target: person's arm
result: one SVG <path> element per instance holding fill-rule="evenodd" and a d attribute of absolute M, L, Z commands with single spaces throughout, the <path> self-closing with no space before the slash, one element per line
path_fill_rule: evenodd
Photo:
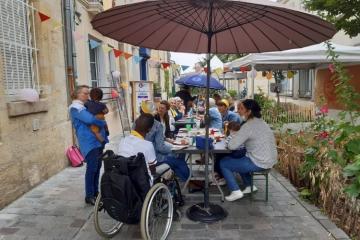
<path fill-rule="evenodd" d="M 230 135 L 230 139 L 228 143 L 227 144 L 227 148 L 230 150 L 235 150 L 239 148 L 240 146 L 244 144 L 246 140 L 250 137 L 250 133 L 251 129 L 246 126 L 246 124 L 242 126 L 240 130 L 236 132 L 232 132 Z"/>
<path fill-rule="evenodd" d="M 172 146 L 168 144 L 164 141 L 163 130 L 163 126 L 160 124 L 158 127 L 157 132 L 156 130 L 155 135 L 154 144 L 155 150 L 163 154 L 171 153 Z"/>
<path fill-rule="evenodd" d="M 84 109 L 85 110 L 78 111 L 78 109 L 74 108 L 73 107 L 70 111 L 70 115 L 75 119 L 77 119 L 85 123 L 86 124 L 90 125 L 92 124 L 100 127 L 104 127 L 106 123 L 105 121 L 96 119 L 94 116 Z"/>

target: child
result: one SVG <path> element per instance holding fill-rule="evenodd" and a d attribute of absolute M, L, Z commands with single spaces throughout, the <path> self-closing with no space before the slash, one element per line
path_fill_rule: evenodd
<path fill-rule="evenodd" d="M 227 146 L 229 142 L 232 137 L 232 133 L 240 130 L 242 124 L 239 123 L 234 121 L 232 121 L 228 123 L 226 135 L 227 136 L 225 140 L 225 145 Z M 246 152 L 245 146 L 243 145 L 241 145 L 239 149 L 236 150 L 231 153 L 231 156 L 235 158 L 240 158 L 244 156 Z"/>
<path fill-rule="evenodd" d="M 105 104 L 100 102 L 103 96 L 103 91 L 99 88 L 92 88 L 90 92 L 90 96 L 91 100 L 90 100 L 85 103 L 85 106 L 90 113 L 94 115 L 97 119 L 104 120 L 105 120 L 105 116 L 109 111 Z M 95 135 L 98 141 L 104 145 L 105 145 L 106 141 L 102 135 L 100 133 L 100 129 L 95 125 L 91 125 L 90 127 L 92 131 Z M 107 137 L 109 134 L 108 128 L 106 124 L 105 127 L 105 131 Z"/>

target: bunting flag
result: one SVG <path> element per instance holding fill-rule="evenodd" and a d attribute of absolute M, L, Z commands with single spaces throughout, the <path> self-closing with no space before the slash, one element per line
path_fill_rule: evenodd
<path fill-rule="evenodd" d="M 170 63 L 161 63 L 161 64 L 164 69 L 168 69 L 166 68 L 170 67 Z"/>
<path fill-rule="evenodd" d="M 53 31 L 55 31 L 59 29 L 63 26 L 61 23 L 61 22 L 54 20 L 52 22 Z"/>
<path fill-rule="evenodd" d="M 121 56 L 121 55 L 123 52 L 117 49 L 113 49 L 115 57 L 116 58 L 120 56 Z"/>
<path fill-rule="evenodd" d="M 143 58 L 144 57 L 137 56 L 133 56 L 133 59 L 137 65 Z"/>
<path fill-rule="evenodd" d="M 102 48 L 105 53 L 107 53 L 113 49 L 106 44 L 104 44 L 103 43 Z"/>
<path fill-rule="evenodd" d="M 184 71 L 190 67 L 191 66 L 181 65 L 182 72 L 183 71 Z"/>
<path fill-rule="evenodd" d="M 214 70 L 214 71 L 218 76 L 223 73 L 223 69 L 220 67 L 215 69 Z"/>
<path fill-rule="evenodd" d="M 78 32 L 73 32 L 75 42 L 76 41 L 78 41 L 86 37 Z"/>
<path fill-rule="evenodd" d="M 130 57 L 131 57 L 134 55 L 124 52 L 124 56 L 127 61 Z"/>
<path fill-rule="evenodd" d="M 294 71 L 287 71 L 287 78 L 290 79 L 294 77 Z"/>
<path fill-rule="evenodd" d="M 102 44 L 101 43 L 91 39 L 89 39 L 90 48 L 93 49 L 98 47 Z"/>
<path fill-rule="evenodd" d="M 246 72 L 250 70 L 247 66 L 243 66 L 241 67 L 240 68 L 241 73 L 242 72 Z"/>
<path fill-rule="evenodd" d="M 126 90 L 128 88 L 128 84 L 124 82 L 120 84 L 121 88 L 125 89 Z"/>
<path fill-rule="evenodd" d="M 273 75 L 273 74 L 270 70 L 268 73 L 267 71 L 266 77 L 268 80 L 272 79 Z"/>
<path fill-rule="evenodd" d="M 119 93 L 114 89 L 112 89 L 111 92 L 111 96 L 114 100 L 114 98 L 118 98 L 119 97 Z"/>
<path fill-rule="evenodd" d="M 43 13 L 41 13 L 40 11 L 38 12 L 40 19 L 41 23 L 42 22 L 46 21 L 50 19 L 51 18 Z"/>

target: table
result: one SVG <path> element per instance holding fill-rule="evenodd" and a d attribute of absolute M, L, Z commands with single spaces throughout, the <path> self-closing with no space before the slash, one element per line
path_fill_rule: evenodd
<path fill-rule="evenodd" d="M 181 119 L 173 123 L 174 126 L 176 127 L 180 127 L 184 126 L 184 127 L 188 124 L 192 125 L 192 126 L 196 125 L 196 121 L 195 123 L 194 119 L 188 118 L 185 118 Z"/>
<path fill-rule="evenodd" d="M 212 164 L 212 168 L 211 173 L 214 181 L 221 195 L 221 200 L 224 201 L 224 194 L 215 177 L 214 166 L 215 161 L 214 154 L 219 153 L 231 153 L 232 151 L 228 149 L 225 148 L 225 141 L 223 140 L 214 144 L 213 143 L 214 148 L 210 150 L 210 154 L 209 158 L 211 158 L 212 159 L 211 164 Z M 184 154 L 184 153 L 189 155 L 190 159 L 189 163 L 190 175 L 185 184 L 183 188 L 183 192 L 184 191 L 192 178 L 192 172 L 193 174 L 192 165 L 192 160 L 191 155 L 194 154 L 200 154 L 205 152 L 205 150 L 199 149 L 198 149 L 194 146 L 190 146 L 183 149 L 177 149 L 172 151 L 175 153 L 180 153 Z M 205 186 L 206 189 L 209 186 Z"/>

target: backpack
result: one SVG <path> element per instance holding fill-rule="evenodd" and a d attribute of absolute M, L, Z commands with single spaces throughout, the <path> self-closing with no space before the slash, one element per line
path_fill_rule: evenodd
<path fill-rule="evenodd" d="M 66 151 L 66 155 L 70 162 L 73 168 L 74 167 L 79 167 L 83 165 L 84 159 L 84 158 L 81 153 L 78 147 L 73 145 L 73 146 L 68 147 Z"/>
<path fill-rule="evenodd" d="M 102 158 L 104 162 L 104 173 L 101 179 L 101 194 L 104 208 L 111 217 L 121 222 L 128 224 L 136 224 L 140 221 L 142 206 L 146 195 L 150 188 L 150 182 L 143 153 L 127 158 L 116 155 L 110 150 L 109 150 L 104 153 Z"/>

